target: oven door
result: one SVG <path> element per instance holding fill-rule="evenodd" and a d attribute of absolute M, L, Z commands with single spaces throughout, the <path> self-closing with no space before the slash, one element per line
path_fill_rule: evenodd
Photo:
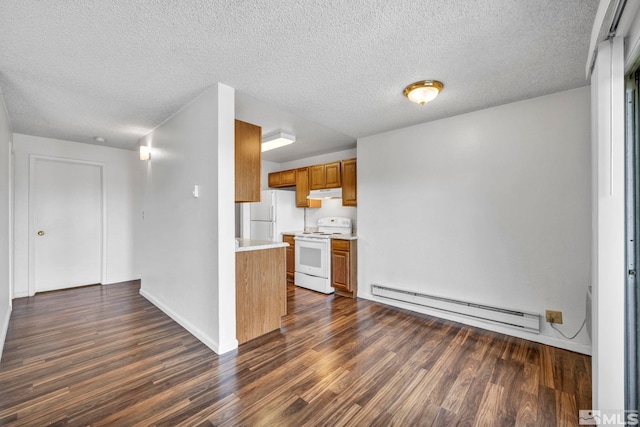
<path fill-rule="evenodd" d="M 329 278 L 329 256 L 328 256 L 330 240 L 325 238 L 301 237 L 295 236 L 295 271 L 301 273 L 323 278 Z"/>

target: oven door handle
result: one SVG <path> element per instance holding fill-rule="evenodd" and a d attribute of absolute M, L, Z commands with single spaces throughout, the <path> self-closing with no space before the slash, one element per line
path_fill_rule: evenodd
<path fill-rule="evenodd" d="M 320 243 L 328 239 L 323 238 L 305 237 L 299 237 L 295 236 L 294 239 L 294 240 L 303 242 L 307 242 Z"/>

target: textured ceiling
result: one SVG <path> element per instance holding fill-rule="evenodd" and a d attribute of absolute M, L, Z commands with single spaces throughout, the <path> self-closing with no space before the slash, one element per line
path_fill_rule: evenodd
<path fill-rule="evenodd" d="M 324 0 L 320 1 L 250 0 L 1 0 L 0 5 L 0 84 L 14 132 L 91 143 L 97 134 L 107 138 L 107 145 L 135 149 L 138 139 L 214 83 L 221 82 L 236 88 L 239 92 L 283 112 L 336 132 L 343 145 L 353 145 L 355 138 L 496 105 L 586 85 L 584 69 L 597 0 Z M 425 78 L 442 80 L 446 88 L 435 101 L 422 107 L 407 101 L 401 94 L 405 85 Z M 303 154 L 283 149 L 275 161 L 291 160 Z M 326 152 L 332 141 L 314 143 L 318 152 Z"/>

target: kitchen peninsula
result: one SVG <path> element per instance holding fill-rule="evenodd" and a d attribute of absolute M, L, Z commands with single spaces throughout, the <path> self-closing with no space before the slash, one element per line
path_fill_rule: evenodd
<path fill-rule="evenodd" d="M 236 334 L 239 345 L 266 333 L 280 328 L 281 317 L 287 314 L 285 250 L 289 243 L 238 238 L 236 246 Z"/>

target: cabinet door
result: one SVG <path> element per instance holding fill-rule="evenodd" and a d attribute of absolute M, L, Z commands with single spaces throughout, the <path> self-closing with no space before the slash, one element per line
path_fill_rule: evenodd
<path fill-rule="evenodd" d="M 357 166 L 356 159 L 342 160 L 342 206 L 357 206 Z"/>
<path fill-rule="evenodd" d="M 296 171 L 297 170 L 294 169 L 290 170 L 282 171 L 280 172 L 281 176 L 281 183 L 280 181 L 281 186 L 295 186 L 296 184 Z"/>
<path fill-rule="evenodd" d="M 309 182 L 310 190 L 316 190 L 325 188 L 325 178 L 324 165 L 315 165 L 309 167 Z"/>
<path fill-rule="evenodd" d="M 287 187 L 291 187 L 296 185 L 296 169 L 277 172 L 269 173 L 268 178 L 268 186 L 276 188 Z"/>
<path fill-rule="evenodd" d="M 303 208 L 307 207 L 312 208 L 317 208 L 321 207 L 321 200 L 310 200 L 306 198 L 309 194 L 309 167 L 304 167 L 296 170 L 296 207 Z"/>
<path fill-rule="evenodd" d="M 255 202 L 260 201 L 261 190 L 260 186 L 261 172 L 261 127 L 248 123 L 237 120 L 235 122 L 235 140 L 234 144 L 235 150 L 235 202 Z"/>
<path fill-rule="evenodd" d="M 356 241 L 352 240 L 350 241 L 333 239 L 331 244 L 332 248 L 332 285 L 335 289 L 335 294 L 343 296 L 353 298 L 357 297 L 357 250 Z"/>
<path fill-rule="evenodd" d="M 268 174 L 268 186 L 271 187 L 276 187 L 276 188 L 281 186 L 281 177 L 282 177 L 280 172 L 274 172 Z"/>
<path fill-rule="evenodd" d="M 325 188 L 337 188 L 341 187 L 341 166 L 340 162 L 335 162 L 333 163 L 329 163 L 324 165 L 325 182 Z"/>
<path fill-rule="evenodd" d="M 340 250 L 332 250 L 332 286 L 337 289 L 341 289 L 346 291 L 350 291 L 349 284 L 349 252 Z"/>
<path fill-rule="evenodd" d="M 291 246 L 286 247 L 286 267 L 287 283 L 294 284 L 295 268 L 295 241 L 293 236 L 285 235 L 283 237 L 283 241 L 289 244 Z"/>

